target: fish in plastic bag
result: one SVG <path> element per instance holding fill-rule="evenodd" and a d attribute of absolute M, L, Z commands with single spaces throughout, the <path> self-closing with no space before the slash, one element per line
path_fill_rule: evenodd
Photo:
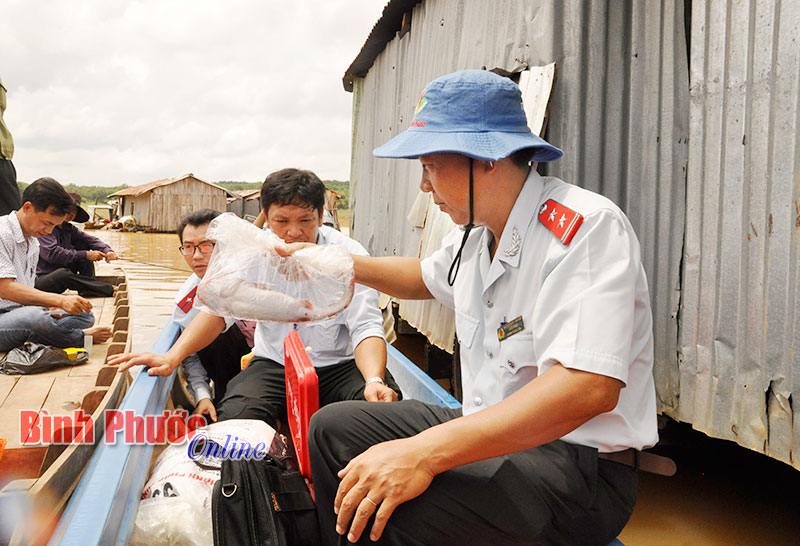
<path fill-rule="evenodd" d="M 213 313 L 220 316 L 246 320 L 290 322 L 305 322 L 322 320 L 334 316 L 348 306 L 354 293 L 353 259 L 344 247 L 333 245 L 320 245 L 302 249 L 287 257 L 280 256 L 275 248 L 286 244 L 272 232 L 262 230 L 228 212 L 214 219 L 209 225 L 207 237 L 217 241 L 206 272 L 198 287 L 198 299 Z"/>

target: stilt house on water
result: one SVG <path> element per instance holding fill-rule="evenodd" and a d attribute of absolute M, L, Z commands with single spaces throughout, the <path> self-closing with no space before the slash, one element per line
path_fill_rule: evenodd
<path fill-rule="evenodd" d="M 375 159 L 371 151 L 408 127 L 424 85 L 436 77 L 461 69 L 501 69 L 523 85 L 538 68 L 555 64 L 557 71 L 549 98 L 546 139 L 565 151 L 562 160 L 538 166 L 539 171 L 606 195 L 626 211 L 640 239 L 651 294 L 655 339 L 655 377 L 659 412 L 716 438 L 729 440 L 800 468 L 800 219 L 799 72 L 800 2 L 737 2 L 623 2 L 568 0 L 495 0 L 489 3 L 458 0 L 391 0 L 342 80 L 346 90 L 353 93 L 351 187 L 352 234 L 374 255 L 427 255 L 437 248 L 442 232 L 438 212 L 425 197 L 418 198 L 421 172 L 418 162 Z M 399 315 L 444 350 L 453 351 L 455 317 L 450 312 L 428 304 L 400 301 Z"/>
<path fill-rule="evenodd" d="M 226 189 L 195 177 L 191 172 L 177 177 L 161 179 L 113 193 L 109 197 L 120 198 L 120 216 L 134 216 L 138 225 L 157 232 L 166 232 L 175 231 L 182 216 L 194 210 L 208 208 L 225 212 L 227 208 L 227 198 L 235 195 Z"/>

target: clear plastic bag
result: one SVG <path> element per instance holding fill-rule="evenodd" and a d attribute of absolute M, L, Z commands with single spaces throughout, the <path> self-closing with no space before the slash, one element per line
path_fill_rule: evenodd
<path fill-rule="evenodd" d="M 354 288 L 353 259 L 344 247 L 333 245 L 320 245 L 299 250 L 289 257 L 281 257 L 275 250 L 276 246 L 284 246 L 283 241 L 271 232 L 263 231 L 230 213 L 225 213 L 212 220 L 206 236 L 217 241 L 205 275 L 198 286 L 198 298 L 213 314 L 237 319 L 288 322 L 306 322 L 326 319 L 342 311 L 351 301 Z"/>
<path fill-rule="evenodd" d="M 180 444 L 171 444 L 156 458 L 141 497 L 136 517 L 134 531 L 130 542 L 131 546 L 167 546 L 176 544 L 198 546 L 213 545 L 213 529 L 211 513 L 212 494 L 214 485 L 219 478 L 223 458 L 242 458 L 265 449 L 267 453 L 279 458 L 286 457 L 287 448 L 282 436 L 263 421 L 233 419 L 215 423 L 197 431 Z"/>

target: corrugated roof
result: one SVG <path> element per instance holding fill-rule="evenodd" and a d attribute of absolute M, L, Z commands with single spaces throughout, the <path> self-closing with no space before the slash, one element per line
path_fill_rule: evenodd
<path fill-rule="evenodd" d="M 385 48 L 388 42 L 392 40 L 401 28 L 404 14 L 423 0 L 391 0 L 384 8 L 381 17 L 374 26 L 358 55 L 347 70 L 343 78 L 344 89 L 348 92 L 353 92 L 353 78 L 365 76 L 376 58 Z"/>
<path fill-rule="evenodd" d="M 241 198 L 245 200 L 249 200 L 256 199 L 260 198 L 260 194 L 261 190 L 259 189 L 250 189 L 246 190 L 237 190 L 232 192 Z"/>
<path fill-rule="evenodd" d="M 187 173 L 176 177 L 161 179 L 150 182 L 129 188 L 124 189 L 109 195 L 109 197 L 124 196 L 138 196 L 150 191 L 158 187 L 170 185 L 191 177 L 200 182 L 211 186 L 226 192 L 230 196 L 234 196 L 234 193 L 220 186 L 201 180 L 191 173 Z"/>

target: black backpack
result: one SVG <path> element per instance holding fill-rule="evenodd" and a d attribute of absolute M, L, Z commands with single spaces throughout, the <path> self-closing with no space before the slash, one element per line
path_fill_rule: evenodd
<path fill-rule="evenodd" d="M 222 461 L 221 476 L 213 488 L 212 499 L 212 517 L 215 546 L 318 546 L 321 542 L 315 504 L 301 474 L 289 468 L 273 456 L 266 454 L 265 459 L 226 459 Z"/>

